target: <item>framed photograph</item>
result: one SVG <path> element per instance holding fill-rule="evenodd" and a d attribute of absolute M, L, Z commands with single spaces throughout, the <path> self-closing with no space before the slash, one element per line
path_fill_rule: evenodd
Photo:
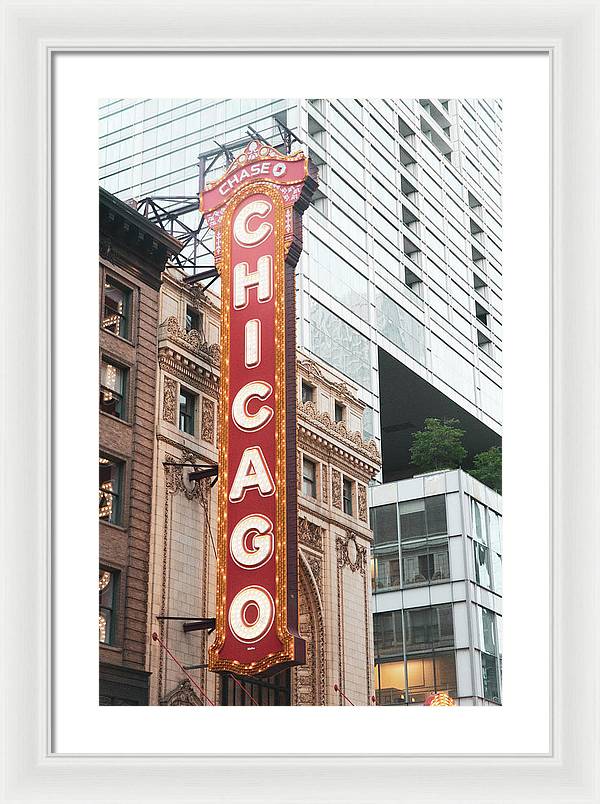
<path fill-rule="evenodd" d="M 598 609 L 596 523 L 598 342 L 596 93 L 597 3 L 436 6 L 425 11 L 405 4 L 281 5 L 184 4 L 170 10 L 127 4 L 4 5 L 3 138 L 4 326 L 3 465 L 3 800 L 236 801 L 599 801 L 596 670 Z M 96 453 L 99 457 L 99 516 L 95 516 Z"/>

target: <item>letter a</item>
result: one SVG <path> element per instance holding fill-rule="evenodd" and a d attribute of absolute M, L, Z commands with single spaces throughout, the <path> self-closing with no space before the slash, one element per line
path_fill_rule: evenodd
<path fill-rule="evenodd" d="M 248 489 L 256 488 L 261 496 L 269 496 L 273 494 L 275 489 L 274 482 L 260 447 L 249 447 L 244 450 L 230 491 L 229 498 L 231 502 L 237 502 L 243 499 Z"/>

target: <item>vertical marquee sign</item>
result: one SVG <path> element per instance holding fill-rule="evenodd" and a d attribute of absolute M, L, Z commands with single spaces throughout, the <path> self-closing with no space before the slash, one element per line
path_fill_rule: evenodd
<path fill-rule="evenodd" d="M 251 142 L 218 182 L 209 184 L 201 196 L 201 209 L 209 226 L 215 231 L 215 261 L 221 277 L 221 393 L 219 424 L 219 461 L 216 638 L 209 650 L 209 668 L 214 671 L 229 671 L 244 675 L 267 674 L 305 661 L 305 643 L 298 635 L 297 544 L 295 269 L 302 247 L 301 217 L 316 187 L 316 171 L 302 153 L 285 156 L 261 142 Z"/>

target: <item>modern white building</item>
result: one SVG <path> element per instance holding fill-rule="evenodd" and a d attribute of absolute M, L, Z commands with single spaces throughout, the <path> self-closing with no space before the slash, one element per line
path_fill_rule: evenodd
<path fill-rule="evenodd" d="M 159 207 L 176 216 L 180 226 L 198 234 L 188 268 L 190 273 L 212 265 L 211 232 L 202 228 L 197 199 L 201 174 L 213 178 L 223 172 L 227 154 L 232 155 L 256 133 L 278 146 L 304 147 L 319 167 L 321 185 L 305 222 L 304 252 L 298 267 L 298 345 L 357 383 L 366 406 L 364 433 L 383 443 L 384 481 L 412 474 L 408 459 L 410 436 L 428 415 L 458 416 L 467 431 L 466 445 L 472 454 L 501 440 L 502 295 L 501 254 L 501 102 L 497 100 L 306 99 L 254 100 L 117 100 L 104 103 L 100 110 L 100 182 L 111 192 L 124 199 L 152 200 L 151 218 Z"/>
<path fill-rule="evenodd" d="M 375 673 L 376 693 L 379 705 L 419 704 L 432 692 L 446 691 L 461 705 L 499 704 L 501 700 L 502 621 L 502 502 L 500 496 L 460 469 L 422 475 L 370 488 L 371 522 L 374 532 L 372 560 Z"/>
<path fill-rule="evenodd" d="M 502 398 L 502 348 L 501 179 L 502 101 L 495 99 L 260 99 L 120 100 L 103 102 L 100 109 L 100 182 L 106 189 L 131 203 L 186 242 L 178 261 L 187 274 L 201 274 L 212 267 L 212 236 L 198 212 L 198 191 L 205 179 L 220 176 L 231 158 L 252 138 L 261 137 L 282 150 L 304 148 L 319 167 L 319 188 L 304 218 L 304 250 L 297 269 L 298 347 L 308 358 L 324 365 L 340 383 L 349 378 L 363 406 L 362 436 L 375 439 L 384 459 L 377 486 L 370 489 L 376 537 L 373 606 L 379 651 L 379 703 L 408 703 L 441 684 L 429 682 L 438 678 L 465 703 L 493 702 L 499 698 L 499 650 L 497 637 L 500 599 L 498 566 L 489 563 L 491 589 L 475 577 L 474 550 L 494 561 L 502 553 L 474 537 L 469 498 L 486 507 L 485 518 L 500 513 L 500 499 L 460 472 L 415 479 L 409 452 L 412 434 L 430 417 L 458 419 L 465 433 L 466 467 L 474 455 L 501 442 Z M 420 629 L 434 635 L 433 618 L 439 633 L 430 652 L 435 654 L 434 675 L 417 690 L 412 683 L 417 649 L 412 634 Z M 414 546 L 402 540 L 403 524 L 412 509 L 415 523 L 422 515 L 442 517 L 441 497 L 445 500 L 446 533 L 418 534 Z M 398 557 L 385 559 L 390 545 L 379 542 L 378 509 L 397 505 Z M 447 567 L 439 550 L 422 556 L 418 540 L 426 538 L 427 548 L 443 537 L 447 543 Z M 405 685 L 398 684 L 399 662 L 404 662 Z M 382 587 L 384 568 L 396 586 Z M 425 561 L 428 572 L 412 572 Z M 456 518 L 462 509 L 464 520 L 460 526 Z"/>

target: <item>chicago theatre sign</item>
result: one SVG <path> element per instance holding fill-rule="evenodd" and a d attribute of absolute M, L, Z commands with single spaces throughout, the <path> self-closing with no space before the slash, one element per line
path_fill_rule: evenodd
<path fill-rule="evenodd" d="M 252 142 L 227 170 L 224 176 L 201 193 L 201 210 L 215 234 L 215 261 L 221 277 L 221 402 L 219 421 L 219 456 L 216 638 L 209 650 L 209 669 L 248 675 L 269 673 L 305 661 L 305 644 L 298 634 L 296 416 L 295 267 L 302 249 L 301 217 L 316 187 L 316 171 L 301 152 L 287 156 L 259 142 Z"/>

